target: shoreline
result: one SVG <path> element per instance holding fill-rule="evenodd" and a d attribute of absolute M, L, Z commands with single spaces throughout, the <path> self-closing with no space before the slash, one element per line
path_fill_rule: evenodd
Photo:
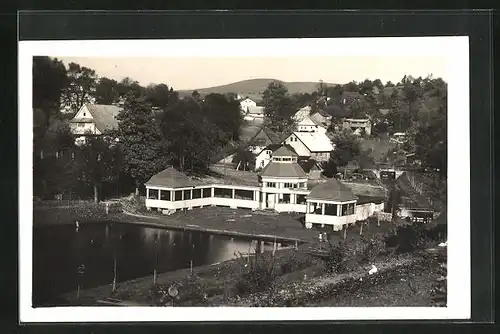
<path fill-rule="evenodd" d="M 308 243 L 313 241 L 311 240 L 284 236 L 279 234 L 255 233 L 243 232 L 225 229 L 209 228 L 193 224 L 185 224 L 181 221 L 172 218 L 142 215 L 133 213 L 123 210 L 123 212 L 118 214 L 104 214 L 101 218 L 95 219 L 80 219 L 80 223 L 92 224 L 110 222 L 121 224 L 128 224 L 146 227 L 166 229 L 166 230 L 187 231 L 208 233 L 216 235 L 259 239 L 265 241 L 289 242 Z M 33 224 L 38 226 L 49 225 L 74 225 L 71 221 L 56 223 L 48 222 Z M 62 209 L 62 207 L 54 207 L 52 208 L 35 208 L 34 212 L 38 210 L 45 211 Z M 147 220 L 157 220 L 157 222 L 151 221 L 130 220 L 131 217 Z M 71 209 L 71 207 L 64 207 L 64 209 Z"/>

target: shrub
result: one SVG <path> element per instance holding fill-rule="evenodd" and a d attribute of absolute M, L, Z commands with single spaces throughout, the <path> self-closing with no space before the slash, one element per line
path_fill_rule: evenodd
<path fill-rule="evenodd" d="M 329 250 L 328 248 L 328 253 L 325 259 L 325 265 L 327 272 L 332 273 L 337 273 L 344 272 L 347 268 L 348 254 L 348 250 L 346 242 L 340 242 L 336 245 L 330 245 Z"/>
<path fill-rule="evenodd" d="M 237 256 L 237 260 L 240 264 L 240 273 L 235 284 L 235 290 L 238 295 L 243 295 L 263 291 L 269 288 L 272 284 L 277 275 L 275 260 L 274 256 L 269 257 L 263 254 L 257 253 L 247 261 L 247 258 L 240 254 Z"/>
<path fill-rule="evenodd" d="M 382 253 L 385 249 L 385 235 L 378 234 L 373 236 L 369 239 L 365 238 L 362 239 L 364 243 L 364 248 L 362 252 L 362 262 L 370 262 L 376 259 L 378 255 Z"/>
<path fill-rule="evenodd" d="M 173 286 L 178 290 L 178 294 L 175 299 L 176 303 L 189 306 L 204 305 L 207 303 L 207 288 L 196 275 L 191 275 L 179 281 L 175 281 L 160 285 L 154 285 L 150 290 L 148 299 L 156 306 L 164 306 L 171 305 L 172 299 L 168 293 L 168 289 Z"/>
<path fill-rule="evenodd" d="M 280 271 L 281 274 L 286 274 L 301 270 L 308 267 L 312 266 L 314 263 L 313 258 L 309 255 L 305 254 L 301 254 L 300 258 L 295 252 L 290 255 L 278 259 Z"/>
<path fill-rule="evenodd" d="M 397 249 L 398 253 L 407 253 L 412 252 L 417 249 L 421 249 L 424 248 L 429 240 L 425 229 L 422 224 L 414 224 L 412 225 L 408 225 L 400 226 L 396 229 L 397 243 Z"/>

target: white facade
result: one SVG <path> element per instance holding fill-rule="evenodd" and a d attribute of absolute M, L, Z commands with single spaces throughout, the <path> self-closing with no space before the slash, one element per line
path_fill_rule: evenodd
<path fill-rule="evenodd" d="M 72 133 L 77 135 L 80 134 L 82 135 L 87 133 L 100 135 L 101 133 L 97 128 L 94 123 L 92 114 L 88 110 L 86 105 L 83 105 L 72 120 L 70 124 L 70 129 Z"/>
<path fill-rule="evenodd" d="M 255 167 L 256 170 L 264 168 L 271 160 L 272 156 L 272 150 L 268 149 L 269 150 L 263 150 L 256 156 Z"/>
<path fill-rule="evenodd" d="M 256 107 L 256 102 L 248 98 L 245 99 L 240 102 L 240 104 L 241 110 L 246 113 L 249 109 Z"/>
<path fill-rule="evenodd" d="M 298 139 L 297 135 L 294 133 L 287 138 L 283 141 L 283 144 L 286 144 L 291 146 L 299 156 L 304 157 L 309 157 L 311 156 L 311 152 L 308 148 L 302 141 Z"/>

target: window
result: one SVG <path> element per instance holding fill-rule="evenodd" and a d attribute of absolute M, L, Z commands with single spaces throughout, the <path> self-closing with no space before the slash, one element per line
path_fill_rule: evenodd
<path fill-rule="evenodd" d="M 220 188 L 214 188 L 214 197 L 225 198 L 232 198 L 232 189 Z"/>
<path fill-rule="evenodd" d="M 192 197 L 193 199 L 197 199 L 201 198 L 201 195 L 202 189 L 193 189 L 192 193 Z"/>
<path fill-rule="evenodd" d="M 335 204 L 325 204 L 325 215 L 328 215 L 337 216 L 337 205 Z"/>
<path fill-rule="evenodd" d="M 284 188 L 292 188 L 297 184 L 290 183 L 284 183 Z"/>
<path fill-rule="evenodd" d="M 160 193 L 160 199 L 165 201 L 169 201 L 171 200 L 170 195 L 170 191 L 168 190 L 161 190 Z"/>
<path fill-rule="evenodd" d="M 297 204 L 305 204 L 306 202 L 306 195 L 297 195 Z"/>
<path fill-rule="evenodd" d="M 279 203 L 290 203 L 290 194 L 283 194 L 280 196 Z"/>
<path fill-rule="evenodd" d="M 86 113 L 84 111 L 83 116 L 86 117 Z"/>
<path fill-rule="evenodd" d="M 149 189 L 148 192 L 148 199 L 153 199 L 155 200 L 159 198 L 159 190 L 157 189 Z"/>
<path fill-rule="evenodd" d="M 283 158 L 283 161 L 288 162 L 292 160 L 291 158 Z"/>
<path fill-rule="evenodd" d="M 181 201 L 182 199 L 182 191 L 180 190 L 176 191 L 175 192 L 175 201 Z"/>
<path fill-rule="evenodd" d="M 202 192 L 203 198 L 210 198 L 212 195 L 212 188 L 205 188 L 201 190 L 203 191 Z"/>
<path fill-rule="evenodd" d="M 267 181 L 266 186 L 272 188 L 276 188 L 276 183 L 274 182 L 268 182 Z"/>
<path fill-rule="evenodd" d="M 242 190 L 236 189 L 235 192 L 235 198 L 240 199 L 249 200 L 253 200 L 253 195 L 254 195 L 253 191 L 249 190 Z"/>
<path fill-rule="evenodd" d="M 185 190 L 183 191 L 184 195 L 184 200 L 190 200 L 191 198 L 191 190 Z"/>

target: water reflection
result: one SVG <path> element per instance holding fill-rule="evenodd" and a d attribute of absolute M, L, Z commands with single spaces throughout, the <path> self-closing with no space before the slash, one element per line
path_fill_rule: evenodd
<path fill-rule="evenodd" d="M 114 276 L 114 263 L 116 258 L 116 282 L 152 275 L 155 269 L 160 273 L 189 267 L 192 260 L 195 266 L 220 262 L 233 258 L 235 253 L 246 253 L 255 251 L 256 243 L 251 240 L 197 232 L 165 230 L 117 223 L 87 224 L 81 223 L 77 232 L 74 225 L 41 226 L 34 229 L 34 247 L 33 252 L 34 274 L 34 305 L 39 305 L 59 294 L 76 290 L 78 281 L 77 267 L 82 264 L 86 267 L 82 277 L 82 289 L 108 284 L 112 284 Z M 264 244 L 265 250 L 272 250 L 273 242 Z"/>

